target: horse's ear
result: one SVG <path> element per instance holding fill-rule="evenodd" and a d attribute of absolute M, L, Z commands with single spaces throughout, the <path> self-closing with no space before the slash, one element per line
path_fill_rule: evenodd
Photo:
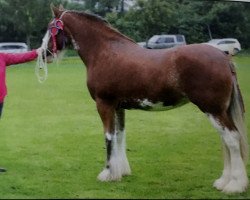
<path fill-rule="evenodd" d="M 56 17 L 59 15 L 59 9 L 55 7 L 53 3 L 51 3 L 50 6 L 52 13 L 53 16 Z"/>
<path fill-rule="evenodd" d="M 61 3 L 59 6 L 59 10 L 63 11 L 64 9 L 63 5 Z"/>

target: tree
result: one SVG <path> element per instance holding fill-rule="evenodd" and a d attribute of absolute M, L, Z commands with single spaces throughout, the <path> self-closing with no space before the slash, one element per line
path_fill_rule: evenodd
<path fill-rule="evenodd" d="M 0 2 L 0 12 L 2 13 L 0 21 L 1 24 L 0 29 L 1 41 L 21 41 L 26 42 L 29 47 L 37 46 L 41 41 L 42 34 L 46 33 L 47 24 L 51 18 L 50 3 L 53 2 L 57 4 L 62 1 L 56 0 L 51 1 L 49 0 L 19 0 L 3 1 Z M 34 45 L 31 45 L 32 40 L 34 43 Z"/>
<path fill-rule="evenodd" d="M 164 0 L 141 0 L 137 2 L 134 8 L 126 13 L 121 15 L 117 14 L 113 14 L 107 15 L 107 19 L 116 27 L 125 34 L 129 36 L 138 41 L 142 40 L 146 40 L 154 34 L 169 33 L 172 27 L 172 24 L 175 24 L 175 18 L 173 18 L 173 7 L 172 3 Z"/>
<path fill-rule="evenodd" d="M 108 13 L 111 13 L 113 9 L 119 5 L 121 0 L 85 0 L 85 9 L 86 9 L 102 16 L 104 16 Z"/>
<path fill-rule="evenodd" d="M 184 34 L 188 43 L 196 43 L 205 42 L 211 39 L 211 37 L 216 38 L 234 37 L 239 39 L 243 47 L 248 48 L 250 47 L 250 4 L 248 3 L 223 1 L 225 2 L 215 1 L 171 0 L 167 1 L 163 0 L 138 0 L 134 8 L 127 12 L 122 14 L 116 13 L 109 13 L 106 17 L 109 21 L 123 33 L 131 37 L 137 41 L 141 41 L 146 40 L 150 37 L 155 34 L 167 33 L 168 34 Z"/>
<path fill-rule="evenodd" d="M 237 2 L 230 2 L 226 4 L 220 3 L 219 2 L 215 4 L 214 5 L 208 14 L 208 20 L 211 26 L 211 33 L 212 31 L 214 37 L 216 38 L 227 37 L 232 37 L 237 38 L 242 42 L 243 46 L 250 46 L 245 43 L 246 39 L 247 31 L 249 34 L 249 29 L 247 28 L 249 20 L 249 9 L 247 10 L 246 4 Z"/>
<path fill-rule="evenodd" d="M 209 41 L 210 37 L 216 38 L 233 37 L 239 39 L 244 49 L 250 47 L 250 4 L 240 2 L 197 0 L 198 1 L 188 0 L 137 0 L 137 4 L 133 8 L 127 12 L 114 12 L 114 8 L 122 4 L 123 0 L 85 0 L 85 4 L 81 5 L 77 4 L 72 4 L 65 0 L 0 0 L 0 11 L 1 15 L 0 22 L 0 41 L 20 41 L 27 42 L 33 48 L 41 45 L 41 40 L 47 29 L 47 25 L 51 18 L 50 4 L 52 1 L 56 5 L 62 4 L 67 8 L 77 10 L 88 10 L 92 12 L 106 17 L 108 21 L 126 35 L 137 41 L 144 41 L 150 38 L 152 35 L 165 33 L 168 34 L 184 34 L 188 43 L 197 43 Z"/>
<path fill-rule="evenodd" d="M 206 1 L 196 1 L 182 0 L 181 3 L 176 4 L 175 7 L 175 16 L 174 16 L 177 20 L 177 22 L 174 28 L 173 28 L 177 33 L 185 35 L 188 43 L 197 43 L 206 41 L 210 39 L 211 32 L 210 31 L 210 27 L 209 23 L 207 23 L 206 19 L 207 13 L 211 8 L 215 2 L 213 1 L 210 2 Z"/>

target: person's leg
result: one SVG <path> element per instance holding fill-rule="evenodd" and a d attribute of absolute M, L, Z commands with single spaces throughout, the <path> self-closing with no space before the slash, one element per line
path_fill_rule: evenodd
<path fill-rule="evenodd" d="M 3 103 L 4 102 L 0 103 L 0 119 L 1 117 L 3 107 Z"/>
<path fill-rule="evenodd" d="M 3 107 L 3 103 L 4 102 L 0 103 L 0 119 L 1 117 Z M 0 167 L 0 174 L 2 172 L 6 172 L 8 170 L 5 169 Z"/>

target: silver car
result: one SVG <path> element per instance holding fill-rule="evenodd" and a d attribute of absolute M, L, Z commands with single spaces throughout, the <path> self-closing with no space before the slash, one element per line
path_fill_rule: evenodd
<path fill-rule="evenodd" d="M 0 53 L 20 53 L 27 52 L 28 50 L 28 46 L 24 43 L 8 42 L 10 43 L 0 43 Z"/>
<path fill-rule="evenodd" d="M 158 49 L 171 48 L 177 46 L 186 45 L 185 35 L 155 35 L 149 39 L 147 45 L 145 46 L 149 49 Z"/>

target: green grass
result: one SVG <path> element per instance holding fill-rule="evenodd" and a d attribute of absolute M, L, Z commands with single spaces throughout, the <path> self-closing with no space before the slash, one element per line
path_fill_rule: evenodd
<path fill-rule="evenodd" d="M 250 198 L 250 188 L 246 193 L 235 195 L 226 195 L 212 188 L 212 182 L 221 175 L 223 165 L 220 138 L 216 131 L 210 124 L 204 114 L 191 104 L 165 112 L 126 111 L 126 123 L 128 158 L 132 169 L 132 176 L 123 178 L 121 182 L 102 183 L 95 179 L 104 166 L 105 155 L 104 140 L 101 121 L 96 110 L 95 104 L 89 95 L 86 85 L 86 69 L 78 58 L 65 58 L 58 66 L 54 64 L 49 65 L 49 76 L 47 81 L 42 84 L 38 83 L 34 71 L 35 62 L 12 67 L 7 70 L 8 96 L 5 102 L 3 116 L 0 123 L 0 165 L 7 168 L 8 172 L 0 175 L 0 198 L 150 198 Z M 238 68 L 238 76 L 247 109 L 246 117 L 249 131 L 250 129 L 250 86 L 249 82 L 250 68 L 250 58 L 242 56 L 234 58 Z M 250 168 L 248 164 L 248 175 L 250 175 Z"/>

